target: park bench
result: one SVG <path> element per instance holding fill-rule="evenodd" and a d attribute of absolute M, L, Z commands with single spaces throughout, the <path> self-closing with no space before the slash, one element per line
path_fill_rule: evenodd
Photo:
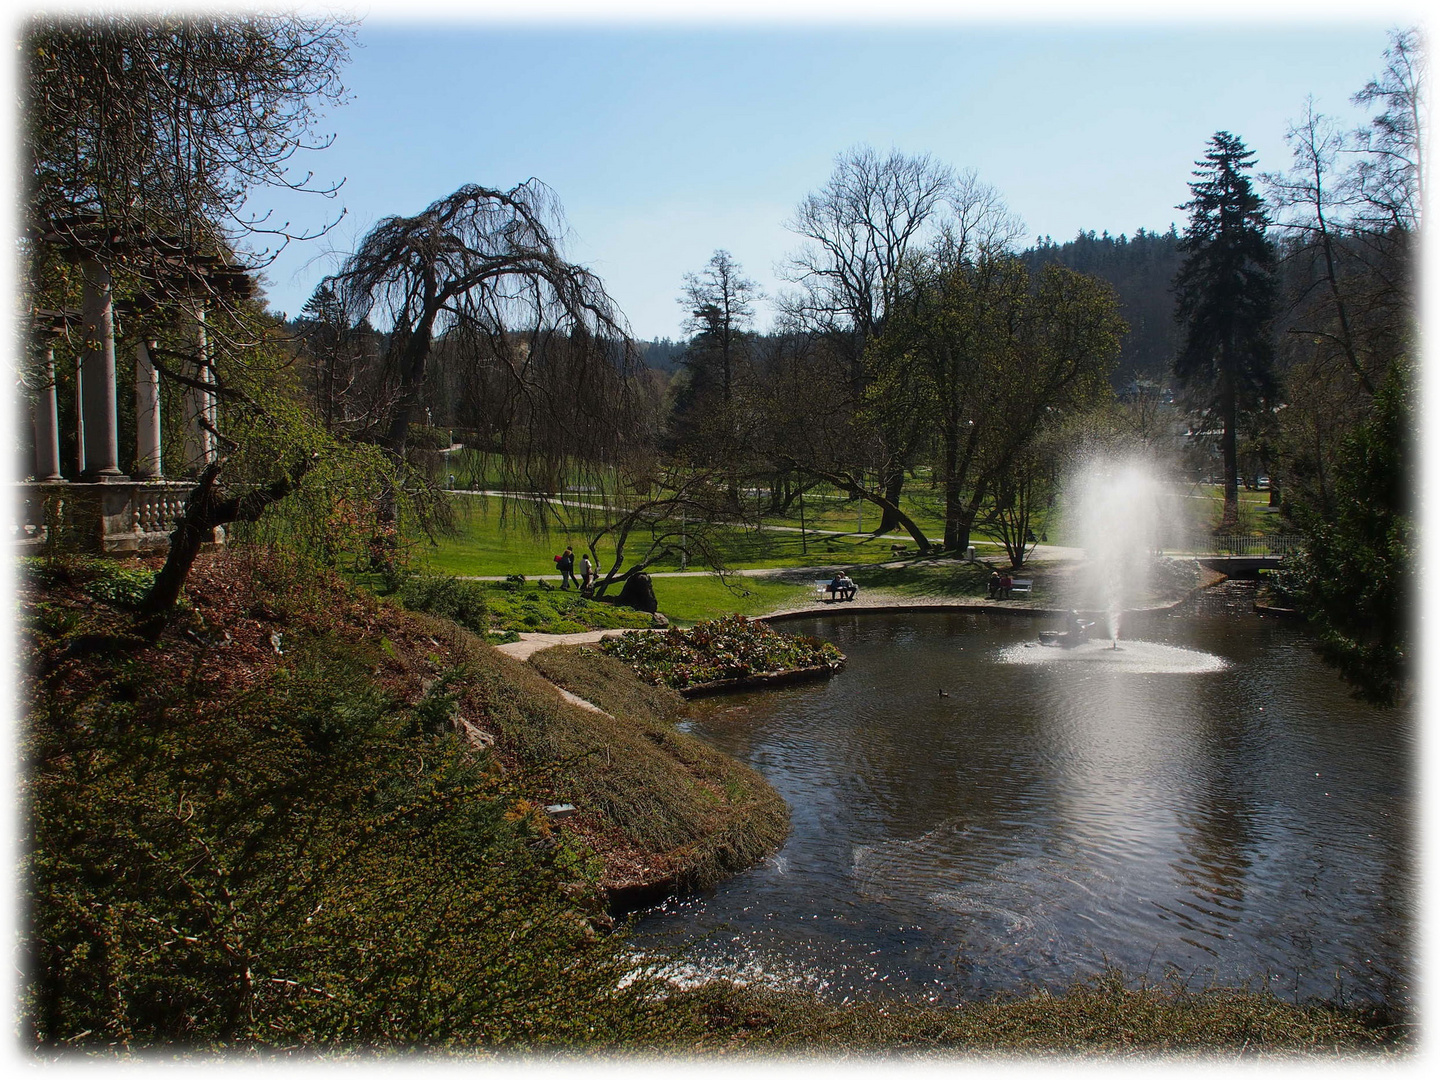
<path fill-rule="evenodd" d="M 814 582 L 816 593 L 816 601 L 823 601 L 827 599 L 836 598 L 831 594 L 830 587 L 830 579 L 818 580 Z M 855 587 L 855 591 L 858 592 L 858 587 Z"/>
<path fill-rule="evenodd" d="M 1010 590 L 1010 594 L 1012 597 L 1016 594 L 1022 594 L 1028 597 L 1031 593 L 1032 579 L 1013 579 Z"/>

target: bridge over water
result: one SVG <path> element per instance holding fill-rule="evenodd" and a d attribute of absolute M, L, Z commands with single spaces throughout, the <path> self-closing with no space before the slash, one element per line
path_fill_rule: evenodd
<path fill-rule="evenodd" d="M 1231 577 L 1245 577 L 1254 576 L 1263 570 L 1273 570 L 1282 567 L 1285 557 L 1298 551 L 1302 544 L 1302 537 L 1295 535 L 1273 535 L 1269 536 L 1213 536 L 1206 539 L 1202 546 L 1187 552 L 1167 552 L 1174 557 L 1195 558 L 1200 564 Z"/>

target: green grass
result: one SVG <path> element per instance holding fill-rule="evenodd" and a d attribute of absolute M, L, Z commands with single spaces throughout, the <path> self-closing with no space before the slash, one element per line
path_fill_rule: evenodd
<path fill-rule="evenodd" d="M 579 556 L 585 549 L 586 538 L 579 532 L 539 531 L 511 507 L 502 515 L 501 500 L 492 497 L 455 496 L 457 532 L 417 546 L 412 552 L 412 562 L 435 572 L 460 576 L 502 576 L 518 573 L 531 577 L 556 574 L 553 557 L 569 543 Z M 717 530 L 715 544 L 727 566 L 734 568 L 771 568 L 865 564 L 894 560 L 891 544 L 902 544 L 914 554 L 914 541 L 902 531 L 881 536 L 819 535 L 807 512 L 807 536 L 788 530 L 799 526 L 798 512 L 792 516 L 767 518 L 768 524 L 788 526 L 783 532 L 774 528 Z M 681 570 L 678 557 L 657 562 L 652 568 L 656 573 Z M 703 564 L 689 560 L 685 569 L 706 569 Z M 944 527 L 927 529 L 928 534 L 937 537 Z M 878 515 L 868 522 L 872 529 L 878 522 Z M 845 522 L 837 519 L 833 524 L 844 529 Z M 978 532 L 975 539 L 989 539 Z"/>
<path fill-rule="evenodd" d="M 790 607 L 801 606 L 810 598 L 813 586 L 767 578 L 733 578 L 733 583 L 743 591 L 737 595 L 716 577 L 707 576 L 655 578 L 654 583 L 659 610 L 676 625 L 687 626 L 726 614 L 736 613 L 754 616 Z"/>
<path fill-rule="evenodd" d="M 1022 998 L 1001 997 L 955 1007 L 939 1007 L 900 1002 L 826 1003 L 808 994 L 717 982 L 669 996 L 667 1020 L 678 1028 L 674 1036 L 635 1047 L 733 1054 L 747 1050 L 755 1054 L 881 1055 L 881 1062 L 892 1057 L 940 1057 L 957 1065 L 1001 1060 L 1023 1066 L 1029 1058 L 1059 1065 L 1074 1058 L 1143 1060 L 1161 1063 L 1303 1061 L 1320 1058 L 1356 1066 L 1370 1060 L 1399 1063 L 1409 1049 L 1403 1027 L 1387 1026 L 1385 1018 L 1285 1002 L 1268 993 L 1218 988 L 1199 990 L 1129 981 L 1114 971 L 1055 995 L 1041 992 Z"/>
<path fill-rule="evenodd" d="M 862 589 L 885 588 L 907 595 L 971 597 L 983 595 L 983 574 L 972 582 L 956 563 L 889 572 L 876 565 L 896 560 L 890 545 L 903 544 L 914 555 L 913 540 L 902 531 L 879 537 L 870 536 L 801 534 L 788 530 L 799 525 L 798 500 L 786 516 L 769 516 L 763 528 L 718 530 L 714 541 L 729 568 L 777 569 L 844 565 L 863 568 L 857 577 Z M 583 536 L 558 530 L 541 533 L 511 507 L 503 516 L 498 498 L 458 497 L 457 534 L 441 538 L 437 546 L 420 548 L 415 562 L 437 572 L 460 576 L 555 575 L 553 556 L 568 543 L 583 552 Z M 806 603 L 810 586 L 806 580 L 735 579 L 743 592 L 736 594 L 712 577 L 656 578 L 655 585 L 660 610 L 680 626 L 734 612 L 753 616 Z M 806 528 L 854 529 L 855 503 L 813 492 L 806 497 Z M 1219 487 L 1199 486 L 1183 504 L 1195 536 L 1202 536 L 1218 522 L 1222 506 Z M 932 537 L 943 532 L 936 496 L 919 480 L 912 482 L 904 504 Z M 1270 532 L 1280 528 L 1279 515 L 1263 513 L 1269 493 L 1241 491 L 1241 531 Z M 1033 527 L 1052 544 L 1070 544 L 1063 503 L 1059 501 L 1038 516 Z M 983 556 L 1000 554 L 992 538 L 979 529 L 971 536 Z M 515 630 L 537 629 L 532 612 L 513 613 L 528 625 L 507 621 L 502 625 Z M 673 572 L 681 568 L 673 558 L 653 565 L 652 573 Z M 865 523 L 873 528 L 879 517 L 872 514 Z M 686 569 L 705 569 L 692 561 Z"/>
<path fill-rule="evenodd" d="M 578 558 L 584 547 L 584 537 L 578 533 L 569 534 L 555 529 L 545 533 L 533 527 L 523 513 L 511 505 L 502 508 L 502 500 L 490 496 L 454 496 L 457 530 L 454 535 L 437 537 L 434 546 L 427 541 L 413 549 L 411 560 L 436 572 L 462 576 L 489 576 L 558 574 L 553 559 L 568 544 L 574 547 Z"/>
<path fill-rule="evenodd" d="M 556 634 L 573 633 L 599 629 L 643 628 L 651 625 L 650 614 L 629 608 L 582 599 L 576 590 L 553 589 L 547 583 L 516 586 L 509 583 L 486 583 L 486 593 L 493 631 L 534 632 Z"/>

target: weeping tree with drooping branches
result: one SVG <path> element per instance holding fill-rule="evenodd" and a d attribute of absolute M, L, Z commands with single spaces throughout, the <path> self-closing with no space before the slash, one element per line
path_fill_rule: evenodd
<path fill-rule="evenodd" d="M 619 461 L 636 421 L 633 375 L 638 363 L 622 316 L 594 273 L 565 259 L 560 241 L 565 226 L 558 201 L 548 187 L 533 179 L 504 191 L 469 184 L 409 217 L 394 216 L 381 220 L 328 283 L 340 297 L 352 326 L 368 321 L 388 336 L 374 392 L 384 397 L 369 431 L 359 434 L 403 461 L 410 427 L 423 418 L 428 387 L 438 362 L 457 367 L 462 407 L 491 440 L 483 449 L 499 451 L 506 480 L 524 488 L 549 492 L 576 470 Z"/>

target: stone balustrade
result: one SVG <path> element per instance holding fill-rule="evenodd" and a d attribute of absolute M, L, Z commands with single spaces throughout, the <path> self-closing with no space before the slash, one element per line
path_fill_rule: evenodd
<path fill-rule="evenodd" d="M 103 554 L 137 554 L 166 549 L 170 536 L 184 511 L 185 501 L 194 484 L 178 480 L 120 480 L 97 483 L 54 481 L 33 481 L 17 485 L 11 528 L 12 543 L 21 551 L 35 552 L 54 539 L 69 548 Z M 215 542 L 223 538 L 222 530 L 216 529 Z"/>

